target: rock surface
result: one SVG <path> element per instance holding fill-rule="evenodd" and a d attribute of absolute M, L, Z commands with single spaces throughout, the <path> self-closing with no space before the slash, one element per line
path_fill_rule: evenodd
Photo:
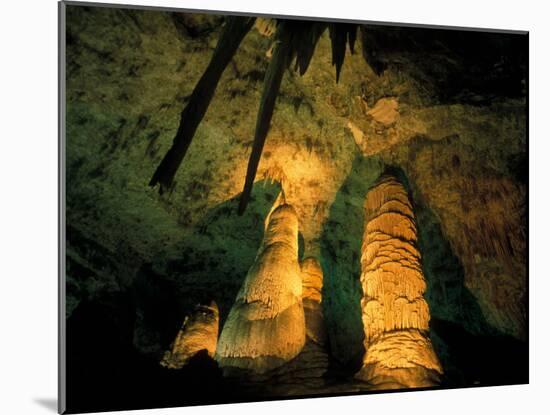
<path fill-rule="evenodd" d="M 302 296 L 306 325 L 306 333 L 308 340 L 312 341 L 322 346 L 326 344 L 326 332 L 321 302 L 322 300 L 323 272 L 318 260 L 312 257 L 308 257 L 301 262 L 302 282 L 303 291 Z"/>
<path fill-rule="evenodd" d="M 185 365 L 199 352 L 205 350 L 210 357 L 214 357 L 215 352 L 218 339 L 219 313 L 216 302 L 212 302 L 209 306 L 199 305 L 196 310 L 192 315 L 185 318 L 183 324 L 169 350 L 164 355 L 160 363 L 164 367 L 171 369 L 180 369 Z"/>
<path fill-rule="evenodd" d="M 279 367 L 268 370 L 261 374 L 248 375 L 243 386 L 250 396 L 272 397 L 277 396 L 310 395 L 331 392 L 324 378 L 329 366 L 329 354 L 327 348 L 325 328 L 321 305 L 323 278 L 322 270 L 318 261 L 312 257 L 308 257 L 301 262 L 302 288 L 302 299 L 305 317 L 306 335 L 305 344 L 297 356 Z"/>
<path fill-rule="evenodd" d="M 398 110 L 398 101 L 394 98 L 383 98 L 378 100 L 374 107 L 367 112 L 367 115 L 371 116 L 375 121 L 387 127 L 395 123 L 399 115 Z"/>
<path fill-rule="evenodd" d="M 439 382 L 439 376 L 443 371 L 429 339 L 429 307 L 423 296 L 426 288 L 421 262 L 421 257 L 417 247 L 417 230 L 412 207 L 405 188 L 396 178 L 390 175 L 383 175 L 368 193 L 365 202 L 365 226 L 361 260 L 362 268 L 361 281 L 363 289 L 362 316 L 365 335 L 364 341 L 365 353 L 362 368 L 356 376 L 372 385 L 372 389 L 386 389 L 436 386 Z"/>
<path fill-rule="evenodd" d="M 221 367 L 229 371 L 234 368 L 250 370 L 259 374 L 282 365 L 296 356 L 305 344 L 305 324 L 302 300 L 302 280 L 298 260 L 298 221 L 294 208 L 284 203 L 271 212 L 267 221 L 265 236 L 255 261 L 248 273 L 225 323 L 220 336 L 216 358 Z"/>

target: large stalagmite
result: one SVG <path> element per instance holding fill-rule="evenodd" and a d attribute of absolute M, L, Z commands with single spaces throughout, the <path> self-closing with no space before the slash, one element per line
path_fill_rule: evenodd
<path fill-rule="evenodd" d="M 215 353 L 218 335 L 219 319 L 219 313 L 217 304 L 212 301 L 209 306 L 201 305 L 198 306 L 192 315 L 186 317 L 183 324 L 171 346 L 170 350 L 165 352 L 160 365 L 170 369 L 178 369 L 182 367 L 194 356 L 201 351 L 206 350 L 209 356 L 213 357 Z"/>
<path fill-rule="evenodd" d="M 225 323 L 219 340 L 216 358 L 218 362 L 227 372 L 234 368 L 251 370 L 257 373 L 262 373 L 279 366 L 295 357 L 305 344 L 305 322 L 302 301 L 302 287 L 301 272 L 298 260 L 298 221 L 294 208 L 284 203 L 272 211 L 268 219 L 263 241 L 256 258 L 248 273 Z"/>
<path fill-rule="evenodd" d="M 384 175 L 368 193 L 365 203 L 365 227 L 362 248 L 361 265 L 362 269 L 361 282 L 363 290 L 362 307 L 362 317 L 365 335 L 364 343 L 366 352 L 363 361 L 363 365 L 356 377 L 371 383 L 373 389 L 385 389 L 435 386 L 438 382 L 442 369 L 429 339 L 428 333 L 430 316 L 428 306 L 423 296 L 426 287 L 417 246 L 417 233 L 413 210 L 406 191 L 402 184 L 394 176 Z"/>
<path fill-rule="evenodd" d="M 323 281 L 323 272 L 316 258 L 308 257 L 301 262 L 302 286 L 302 297 L 305 319 L 306 335 L 305 344 L 297 356 L 284 364 L 261 373 L 248 374 L 246 386 L 255 396 L 262 397 L 287 396 L 312 394 L 326 392 L 324 376 L 329 366 L 329 359 L 326 347 L 326 336 L 321 305 L 321 292 Z"/>

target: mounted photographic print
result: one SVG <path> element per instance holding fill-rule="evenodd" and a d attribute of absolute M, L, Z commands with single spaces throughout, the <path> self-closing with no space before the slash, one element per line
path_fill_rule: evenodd
<path fill-rule="evenodd" d="M 64 2 L 60 4 L 60 411 L 73 413 L 228 403 L 528 383 L 527 193 L 528 189 L 528 33 L 321 19 Z"/>

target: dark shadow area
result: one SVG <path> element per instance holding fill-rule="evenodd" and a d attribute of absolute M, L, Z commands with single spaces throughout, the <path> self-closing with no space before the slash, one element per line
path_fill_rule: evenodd
<path fill-rule="evenodd" d="M 305 244 L 303 236 L 301 232 L 298 232 L 298 258 L 300 262 L 303 259 L 304 255 L 305 248 Z"/>
<path fill-rule="evenodd" d="M 528 36 L 524 34 L 508 34 L 498 33 L 404 27 L 372 26 L 363 26 L 361 33 L 364 57 L 375 72 L 380 75 L 387 69 L 392 68 L 407 73 L 423 84 L 431 85 L 437 93 L 437 99 L 441 104 L 464 103 L 475 105 L 483 105 L 505 97 L 512 98 L 524 97 L 526 92 Z"/>
<path fill-rule="evenodd" d="M 335 375 L 351 376 L 359 369 L 364 353 L 363 339 L 364 333 L 361 317 L 361 306 L 362 290 L 359 279 L 361 271 L 360 260 L 361 246 L 363 235 L 364 212 L 363 205 L 366 193 L 374 181 L 378 178 L 383 166 L 376 158 L 367 159 L 358 154 L 353 162 L 349 175 L 337 193 L 322 231 L 321 238 L 321 263 L 324 275 L 323 296 L 323 309 L 328 333 L 330 349 L 333 360 L 332 370 Z"/>
<path fill-rule="evenodd" d="M 192 405 L 234 401 L 240 393 L 222 378 L 216 362 L 205 353 L 198 353 L 187 366 L 180 370 L 164 369 L 159 363 L 163 353 L 173 340 L 184 319 L 198 303 L 216 300 L 220 309 L 220 329 L 261 243 L 265 219 L 280 189 L 278 185 L 258 183 L 254 187 L 251 203 L 243 216 L 236 215 L 239 195 L 211 209 L 190 233 L 194 239 L 184 240 L 167 252 L 179 252 L 180 256 L 168 256 L 153 263 L 143 264 L 130 288 L 125 291 L 103 293 L 95 298 L 82 300 L 67 320 L 67 407 L 69 412 L 84 412 Z M 228 249 L 220 249 L 220 244 L 211 242 L 215 237 L 224 239 Z M 248 244 L 243 246 L 243 235 Z"/>
<path fill-rule="evenodd" d="M 157 362 L 140 354 L 133 345 L 133 325 L 136 310 L 131 295 L 121 293 L 102 297 L 101 299 L 80 303 L 69 320 L 67 330 L 67 407 L 69 413 L 105 411 L 185 405 L 218 401 L 228 398 L 220 386 L 222 379 L 216 363 L 204 353 L 198 353 L 184 369 L 175 371 L 162 368 Z"/>
<path fill-rule="evenodd" d="M 528 382 L 528 347 L 527 343 L 500 332 L 487 322 L 476 299 L 464 284 L 464 268 L 444 234 L 436 214 L 424 203 L 415 186 L 406 176 L 402 169 L 391 166 L 386 168 L 386 172 L 397 176 L 409 191 L 409 197 L 413 204 L 418 230 L 418 246 L 422 256 L 422 264 L 427 286 L 425 297 L 429 305 L 431 315 L 430 334 L 435 350 L 445 370 L 442 386 L 449 387 L 483 385 L 519 384 Z"/>
<path fill-rule="evenodd" d="M 181 241 L 168 249 L 166 258 L 159 258 L 154 264 L 144 264 L 137 274 L 133 288 L 139 317 L 134 340 L 138 348 L 145 353 L 151 353 L 156 360 L 160 359 L 163 352 L 173 340 L 182 323 L 185 316 L 192 312 L 197 304 L 208 304 L 212 301 L 216 302 L 220 311 L 220 325 L 224 322 L 261 243 L 264 230 L 264 221 L 272 206 L 280 190 L 279 185 L 257 182 L 254 187 L 249 208 L 242 216 L 236 214 L 240 194 L 218 205 L 207 212 L 203 219 L 190 229 L 187 239 Z"/>
<path fill-rule="evenodd" d="M 529 383 L 529 375 L 528 344 L 511 336 L 499 334 L 490 335 L 470 333 L 459 324 L 443 320 L 432 318 L 430 328 L 444 344 L 445 349 L 445 355 L 440 357 L 446 373 L 442 386 L 446 387 L 467 386 L 484 386 L 522 384 Z M 442 345 L 434 342 L 437 352 L 441 354 Z"/>

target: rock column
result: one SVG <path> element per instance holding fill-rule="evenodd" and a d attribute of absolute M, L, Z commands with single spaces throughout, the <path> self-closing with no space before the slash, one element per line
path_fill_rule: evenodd
<path fill-rule="evenodd" d="M 402 184 L 394 176 L 384 175 L 368 193 L 365 202 L 365 226 L 361 257 L 363 297 L 361 301 L 365 351 L 363 365 L 356 377 L 370 383 L 373 389 L 392 389 L 433 386 L 438 384 L 442 369 L 433 349 L 428 333 L 430 315 L 428 306 L 423 296 L 426 286 L 421 266 L 421 258 L 417 246 L 417 232 L 413 210 L 406 191 Z"/>
<path fill-rule="evenodd" d="M 297 356 L 305 344 L 305 322 L 302 301 L 302 280 L 300 266 L 298 260 L 298 220 L 294 209 L 289 204 L 282 204 L 272 211 L 268 219 L 264 238 L 254 263 L 249 270 L 223 328 L 218 344 L 216 359 L 226 374 L 235 369 L 249 370 L 260 374 L 280 366 Z"/>

